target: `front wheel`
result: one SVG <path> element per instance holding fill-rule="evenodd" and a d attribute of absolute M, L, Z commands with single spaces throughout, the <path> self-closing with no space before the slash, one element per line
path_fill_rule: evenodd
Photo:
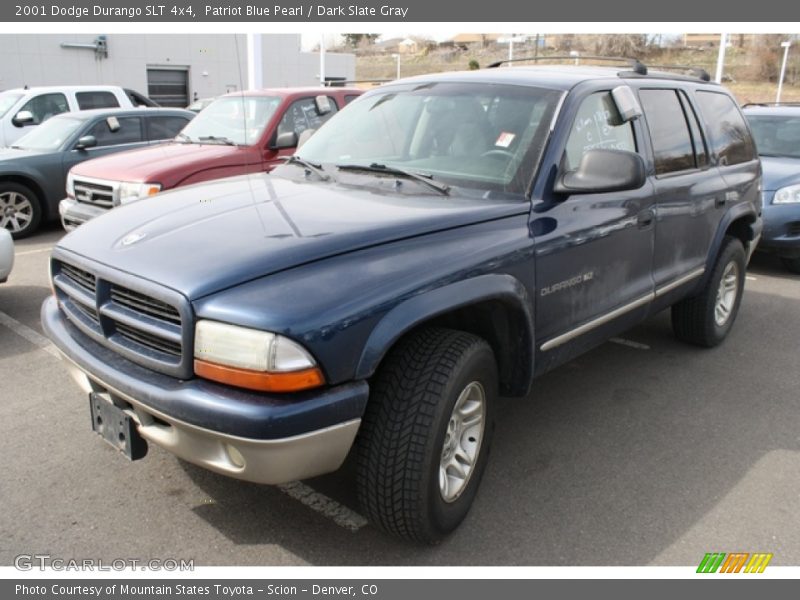
<path fill-rule="evenodd" d="M 716 346 L 724 340 L 731 328 L 738 312 L 744 288 L 746 261 L 744 248 L 741 241 L 732 237 L 726 237 L 716 261 L 704 287 L 698 295 L 681 301 L 672 306 L 672 324 L 674 333 L 678 339 L 693 344 L 708 347 Z"/>
<path fill-rule="evenodd" d="M 387 532 L 416 542 L 435 543 L 457 527 L 466 516 L 474 499 L 487 462 L 493 425 L 493 412 L 498 386 L 497 368 L 492 350 L 484 340 L 469 333 L 439 328 L 426 328 L 410 335 L 390 351 L 376 376 L 358 439 L 358 490 L 362 508 L 373 523 Z"/>
<path fill-rule="evenodd" d="M 38 227 L 42 216 L 42 212 L 38 197 L 32 190 L 23 185 L 12 182 L 2 182 L 0 186 L 0 227 L 8 229 L 14 239 L 24 238 L 33 233 Z"/>

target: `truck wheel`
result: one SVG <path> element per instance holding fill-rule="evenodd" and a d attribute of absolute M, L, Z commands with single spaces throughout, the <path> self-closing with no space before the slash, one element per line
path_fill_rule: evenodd
<path fill-rule="evenodd" d="M 18 239 L 23 238 L 33 233 L 38 227 L 42 216 L 40 202 L 35 193 L 26 186 L 11 182 L 2 182 L 0 186 L 0 226 L 10 231 L 13 238 Z"/>
<path fill-rule="evenodd" d="M 359 434 L 357 479 L 360 502 L 371 522 L 387 532 L 416 542 L 435 543 L 457 527 L 466 515 L 474 499 L 487 462 L 493 425 L 493 410 L 498 388 L 497 368 L 492 350 L 484 340 L 469 333 L 439 328 L 427 328 L 410 335 L 396 345 L 386 357 L 373 382 L 371 395 Z"/>
<path fill-rule="evenodd" d="M 785 267 L 790 271 L 796 274 L 800 274 L 800 257 L 792 257 L 794 258 L 786 257 L 782 257 L 782 261 Z"/>
<path fill-rule="evenodd" d="M 732 237 L 726 237 L 716 262 L 704 288 L 698 295 L 683 300 L 672 306 L 671 317 L 674 334 L 680 340 L 697 345 L 713 348 L 724 340 L 732 326 L 738 312 L 745 282 L 745 252 L 741 241 Z"/>

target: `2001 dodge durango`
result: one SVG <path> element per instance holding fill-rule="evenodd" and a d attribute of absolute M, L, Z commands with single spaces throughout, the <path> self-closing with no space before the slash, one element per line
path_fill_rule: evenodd
<path fill-rule="evenodd" d="M 661 310 L 671 308 L 675 335 L 688 343 L 717 346 L 731 330 L 742 298 L 746 262 L 760 234 L 760 167 L 747 124 L 729 92 L 703 78 L 652 72 L 636 61 L 623 67 L 513 67 L 403 79 L 370 91 L 323 126 L 288 163 L 274 171 L 191 186 L 109 212 L 62 239 L 51 255 L 53 294 L 42 306 L 42 324 L 89 396 L 94 430 L 133 459 L 145 454 L 147 441 L 218 473 L 262 483 L 278 483 L 336 470 L 353 448 L 357 454 L 358 490 L 363 510 L 378 527 L 407 539 L 434 543 L 459 525 L 474 500 L 487 460 L 498 395 L 527 399 L 535 378 Z"/>

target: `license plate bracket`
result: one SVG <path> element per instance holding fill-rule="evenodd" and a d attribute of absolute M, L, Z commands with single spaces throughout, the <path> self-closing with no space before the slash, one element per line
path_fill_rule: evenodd
<path fill-rule="evenodd" d="M 139 433 L 134 419 L 109 399 L 100 394 L 92 392 L 89 396 L 92 425 L 93 430 L 105 441 L 124 455 L 131 461 L 143 458 L 147 453 L 147 442 Z"/>

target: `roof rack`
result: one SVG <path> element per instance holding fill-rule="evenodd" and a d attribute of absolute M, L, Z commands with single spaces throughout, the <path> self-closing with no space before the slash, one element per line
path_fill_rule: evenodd
<path fill-rule="evenodd" d="M 753 102 L 742 105 L 742 108 L 751 107 L 779 107 L 783 106 L 792 107 L 796 107 L 800 106 L 800 102 Z"/>
<path fill-rule="evenodd" d="M 710 74 L 705 69 L 688 65 L 649 65 L 650 69 L 670 70 L 683 71 L 692 76 L 698 78 L 703 81 L 710 82 L 711 78 Z"/>
<path fill-rule="evenodd" d="M 606 61 L 618 63 L 622 62 L 630 66 L 635 73 L 639 75 L 647 75 L 647 67 L 637 59 L 626 57 L 616 57 L 594 56 L 583 55 L 577 56 L 561 55 L 559 56 L 542 56 L 526 57 L 502 60 L 489 64 L 486 68 L 496 68 L 504 64 L 509 63 L 532 61 L 536 62 L 548 60 L 583 60 Z"/>

